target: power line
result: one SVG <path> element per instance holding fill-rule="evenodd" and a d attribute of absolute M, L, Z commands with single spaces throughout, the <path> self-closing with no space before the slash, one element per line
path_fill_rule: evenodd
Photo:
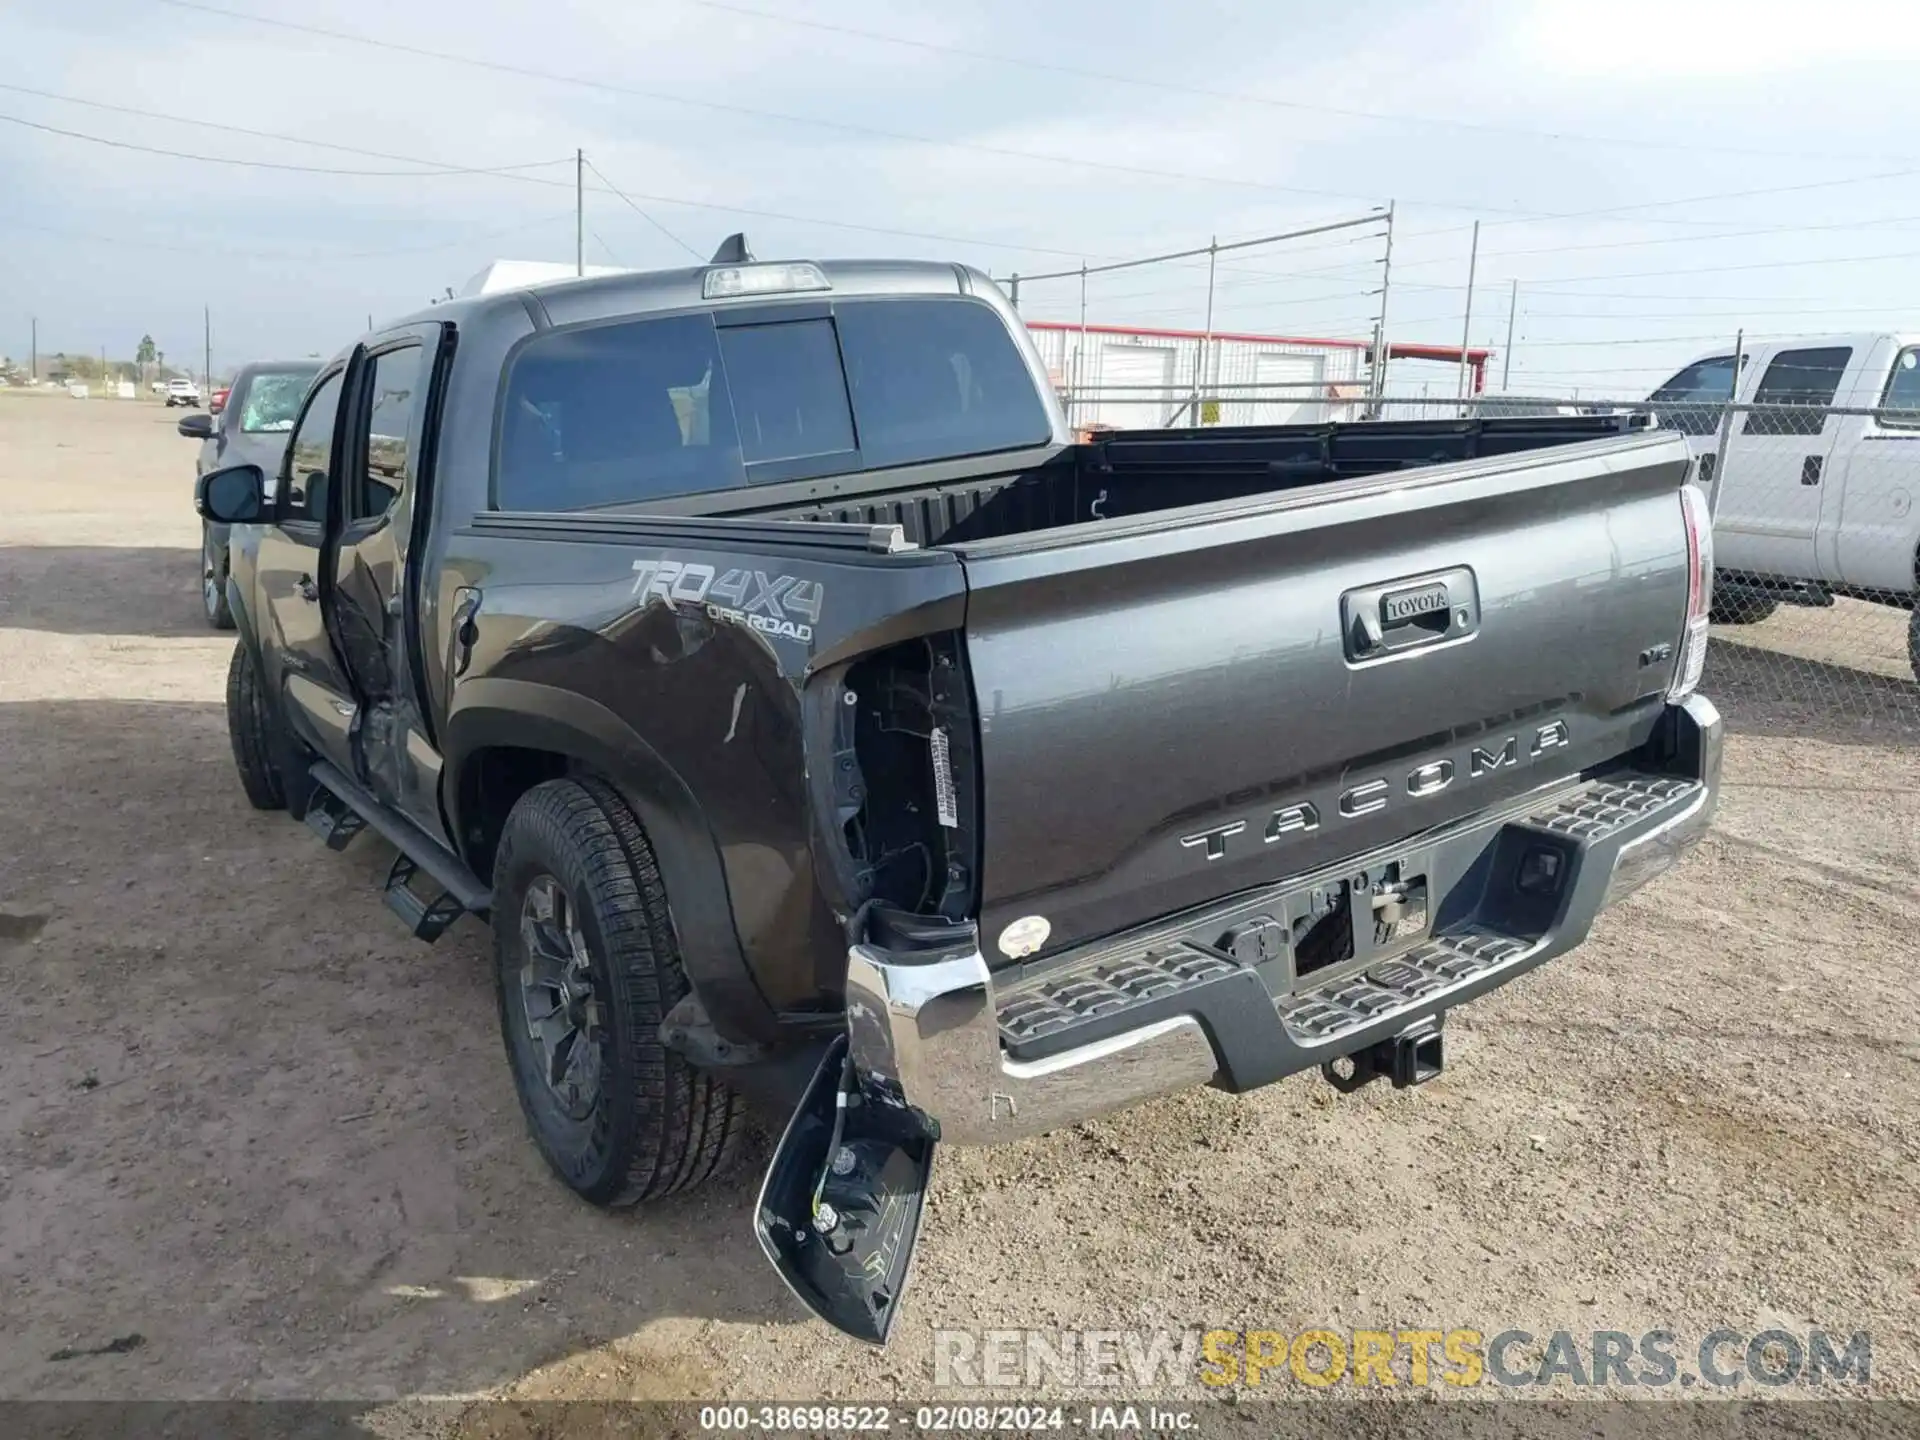
<path fill-rule="evenodd" d="M 659 92 L 573 75 L 466 56 L 218 7 L 195 0 L 158 0 L 161 4 L 229 19 L 528 78 L 715 111 L 963 151 L 1119 173 L 1346 200 L 1378 201 L 1379 196 L 1124 165 L 1091 159 L 950 140 Z M 1431 208 L 1512 215 L 1515 221 L 1568 217 L 1495 205 L 1426 200 L 1407 201 Z M 1751 194 L 1780 193 L 1918 174 L 1918 168 L 1884 174 L 1745 192 Z M 1615 213 L 1731 197 L 1711 196 L 1649 202 L 1590 213 Z"/>
<path fill-rule="evenodd" d="M 616 256 L 612 249 L 596 230 L 589 225 L 586 229 L 588 235 L 592 237 L 602 250 L 610 262 L 616 266 L 621 266 L 623 262 Z"/>
<path fill-rule="evenodd" d="M 1899 178 L 1912 172 L 1893 172 L 1885 175 L 1812 182 L 1795 185 L 1672 199 L 1610 209 L 1539 216 L 1543 220 L 1561 220 L 1591 218 L 1623 213 L 1635 209 L 1796 192 L 1811 189 L 1831 188 L 1883 179 Z M 1585 246 L 1543 247 L 1532 250 L 1492 252 L 1493 255 L 1527 255 L 1591 249 L 1605 250 L 1663 243 L 1686 243 L 1693 240 L 1715 240 L 1765 234 L 1855 228 L 1859 225 L 1904 223 L 1920 217 L 1888 217 L 1882 220 L 1805 226 L 1791 226 L 1768 229 L 1656 240 L 1605 242 Z M 1231 269 L 1237 274 L 1267 278 L 1252 283 L 1291 283 L 1303 278 L 1338 276 L 1378 261 L 1356 261 L 1292 272 L 1284 275 L 1242 267 L 1221 266 L 1222 271 Z M 1447 227 L 1439 229 L 1413 232 L 1407 239 L 1466 232 L 1469 227 Z M 1425 285 L 1407 281 L 1408 288 L 1454 290 L 1465 288 L 1457 285 Z M 1458 263 L 1453 257 L 1406 262 L 1411 265 Z M 1131 293 L 1138 296 L 1171 293 L 1164 287 Z M 1703 223 L 1711 224 L 1724 222 L 1692 222 L 1667 219 L 1650 222 L 1666 224 Z M 1712 272 L 1675 271 L 1671 272 L 1646 272 L 1652 274 L 1708 273 Z M 1487 221 L 1488 225 L 1519 222 Z M 1622 298 L 1658 298 L 1662 297 L 1627 296 Z M 1251 288 L 1246 281 L 1236 288 Z M 1715 270 L 1740 267 L 1711 267 Z M 1187 265 L 1169 268 L 1195 268 Z M 1828 263 L 1816 260 L 1803 263 Z"/>
<path fill-rule="evenodd" d="M 436 168 L 445 168 L 443 162 L 418 160 L 413 157 L 276 132 L 164 113 L 147 109 L 99 101 L 0 81 L 0 91 L 8 92 L 109 113 L 289 144 Z M 525 180 L 533 177 L 506 175 L 501 178 Z M 561 182 L 543 182 L 535 179 L 535 183 L 565 184 Z"/>
<path fill-rule="evenodd" d="M 1920 216 L 1899 216 L 1805 225 L 1778 226 L 1695 235 L 1671 236 L 1486 252 L 1482 258 L 1528 256 L 1666 245 L 1715 242 L 1730 239 L 1857 229 L 1876 226 L 1910 225 L 1920 221 Z M 1405 262 L 1407 267 L 1458 264 L 1457 257 L 1448 256 Z"/>
<path fill-rule="evenodd" d="M 1545 283 L 1553 285 L 1634 278 L 1658 278 L 1743 272 L 1756 270 L 1798 268 L 1812 265 L 1833 266 L 1874 263 L 1920 258 L 1920 251 L 1862 256 L 1819 257 L 1643 272 L 1616 272 L 1587 276 L 1547 276 Z M 1462 291 L 1467 288 L 1461 285 L 1407 282 L 1411 288 L 1426 290 Z M 1499 286 L 1483 286 L 1478 288 L 1499 290 L 1503 284 Z M 1730 297 L 1704 297 L 1722 300 Z M 1534 294 L 1553 293 L 1535 290 Z"/>
<path fill-rule="evenodd" d="M 556 165 L 562 161 L 553 160 L 509 166 L 476 168 L 452 167 L 424 170 L 354 170 L 204 155 L 145 145 L 60 128 L 8 115 L 0 115 L 0 121 L 54 135 L 136 152 L 212 164 L 340 176 L 407 178 L 423 178 L 460 175 L 492 175 Z"/>
<path fill-rule="evenodd" d="M 589 159 L 584 164 L 623 202 L 651 226 L 699 261 L 704 261 L 705 257 L 696 249 L 655 219 L 610 181 L 600 169 Z"/>
<path fill-rule="evenodd" d="M 303 262 L 333 262 L 380 258 L 457 248 L 479 240 L 527 231 L 573 219 L 570 213 L 464 235 L 455 239 L 424 244 L 354 252 L 283 252 L 233 248 L 211 243 L 173 244 L 132 233 L 109 235 L 0 218 L 0 230 L 28 231 L 73 240 L 110 245 L 120 248 L 197 255 L 214 255 L 257 260 L 285 260 Z"/>
<path fill-rule="evenodd" d="M 1547 284 L 1570 283 L 1585 278 L 1607 279 L 1714 273 L 1752 269 L 1832 264 L 1837 265 L 1867 261 L 1914 258 L 1915 251 L 1889 255 L 1861 257 L 1805 257 L 1800 259 L 1664 271 L 1611 274 L 1595 277 L 1548 277 Z M 1596 249 L 1626 248 L 1635 242 L 1624 242 L 1617 246 L 1612 244 L 1547 247 L 1536 250 L 1491 252 L 1491 256 L 1545 254 Z M 1287 280 L 1308 277 L 1339 276 L 1355 268 L 1359 261 L 1344 264 L 1300 270 L 1278 279 Z M 1406 282 L 1412 288 L 1462 290 L 1464 286 L 1445 284 L 1421 284 Z M 1443 257 L 1408 263 L 1423 265 L 1459 263 L 1455 257 Z M 1693 237 L 1705 239 L 1735 238 L 1735 235 Z M 1811 228 L 1849 228 L 1836 226 Z"/>
<path fill-rule="evenodd" d="M 1697 195 L 1569 212 L 1523 212 L 1522 218 L 1485 221 L 1487 226 L 1537 223 L 1584 219 L 1608 219 L 1641 211 L 1675 206 L 1764 197 L 1908 178 L 1920 173 L 1920 169 L 1904 169 L 1864 175 Z M 1726 222 L 1720 220 L 1643 217 L 1633 222 L 1678 225 L 1718 225 Z M 1411 239 L 1467 232 L 1470 226 L 1457 225 L 1410 233 L 1404 238 Z"/>
<path fill-rule="evenodd" d="M 581 76 L 459 54 L 205 4 L 198 0 L 157 0 L 160 5 L 452 64 L 659 102 L 934 147 L 1116 173 L 1343 200 L 1378 203 L 1379 195 L 1126 165 L 1077 156 L 1021 150 L 946 139 L 655 91 Z M 1577 217 L 1485 203 L 1415 199 L 1404 202 L 1429 208 L 1509 215 L 1512 223 Z M 1735 193 L 1757 195 L 1812 189 L 1920 174 L 1919 168 L 1874 175 Z M 1601 215 L 1733 197 L 1701 196 L 1649 202 L 1583 213 Z"/>
<path fill-rule="evenodd" d="M 1600 312 L 1562 312 L 1522 309 L 1521 318 L 1573 321 L 1680 320 L 1690 321 L 1724 318 L 1733 320 L 1784 317 L 1853 314 L 1885 315 L 1907 307 L 1895 304 L 1879 304 L 1868 306 L 1821 306 L 1812 308 L 1696 310 L 1692 309 L 1639 312 L 1623 312 L 1610 309 Z M 1457 311 L 1410 318 L 1406 323 L 1426 323 L 1452 320 Z M 1683 304 L 1687 297 L 1670 297 Z M 1658 297 L 1631 297 L 1649 299 Z"/>
<path fill-rule="evenodd" d="M 97 101 L 19 86 L 0 84 L 0 88 L 41 98 L 146 119 L 413 164 L 516 182 L 573 191 L 572 182 L 507 171 L 442 166 L 441 162 L 364 149 L 296 136 Z M 1077 258 L 1089 251 L 1032 246 L 978 237 L 949 235 L 857 223 L 679 197 L 640 195 L 641 200 L 792 223 L 1028 254 Z M 612 190 L 589 186 L 589 193 L 612 194 Z M 570 163 L 571 156 L 560 161 L 547 163 Z"/>
<path fill-rule="evenodd" d="M 1920 157 L 1781 150 L 1588 135 L 1572 132 L 1548 131 L 1439 117 L 1389 113 L 1278 99 L 1268 96 L 1145 78 L 923 40 L 759 9 L 722 0 L 685 0 L 688 4 L 800 28 L 844 35 L 927 52 L 948 54 L 1047 73 L 1060 74 L 1170 93 L 1223 100 L 1297 112 L 1431 128 L 1446 128 L 1481 133 L 1516 135 L 1536 140 L 1694 153 L 1718 153 L 1760 157 L 1826 160 L 1920 161 Z"/>
<path fill-rule="evenodd" d="M 195 0 L 157 0 L 164 5 L 293 32 L 517 76 L 700 109 L 915 144 L 1135 176 L 1345 200 L 1378 200 L 1375 196 L 1233 177 L 1167 170 L 929 136 L 639 88 L 586 77 L 457 54 L 199 3 Z"/>

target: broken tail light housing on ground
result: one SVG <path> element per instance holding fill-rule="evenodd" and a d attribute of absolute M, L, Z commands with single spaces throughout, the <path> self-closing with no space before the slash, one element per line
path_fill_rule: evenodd
<path fill-rule="evenodd" d="M 760 264 L 722 267 L 709 270 L 703 280 L 703 295 L 705 299 L 829 290 L 831 285 L 817 265 L 801 262 L 797 263 Z"/>
<path fill-rule="evenodd" d="M 1679 490 L 1686 530 L 1688 577 L 1688 601 L 1686 622 L 1668 698 L 1670 703 L 1677 703 L 1693 693 L 1700 683 L 1707 653 L 1713 570 L 1711 519 L 1704 491 L 1694 484 L 1684 484 Z"/>

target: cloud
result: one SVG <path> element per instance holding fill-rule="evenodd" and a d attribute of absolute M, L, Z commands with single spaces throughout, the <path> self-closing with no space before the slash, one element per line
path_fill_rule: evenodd
<path fill-rule="evenodd" d="M 1889 264 L 1739 272 L 1741 262 L 1897 251 L 1893 230 L 1703 239 L 1720 231 L 1920 213 L 1920 184 L 1906 180 L 1551 222 L 1532 217 L 1898 170 L 1901 139 L 1885 122 L 1888 71 L 1910 50 L 1920 5 L 1830 4 L 1817 26 L 1778 7 L 1620 0 L 1601 14 L 1584 4 L 1391 0 L 1364 8 L 1057 4 L 742 0 L 751 6 L 977 50 L 1161 81 L 1168 89 L 1078 77 L 756 19 L 680 0 L 643 5 L 429 1 L 375 10 L 343 0 L 215 0 L 265 16 L 594 79 L 610 90 L 507 74 L 126 0 L 80 11 L 44 6 L 13 12 L 2 80 L 100 101 L 459 165 L 562 162 L 512 178 L 311 175 L 162 159 L 0 126 L 0 170 L 11 205 L 0 217 L 0 318 L 37 313 L 48 348 L 124 348 L 144 330 L 196 349 L 202 302 L 214 307 L 217 359 L 337 348 L 374 315 L 400 314 L 500 257 L 571 259 L 574 148 L 699 254 L 743 227 L 763 255 L 927 254 L 1025 273 L 1272 232 L 1399 200 L 1394 310 L 1418 338 L 1457 339 L 1470 218 L 1488 220 L 1476 313 L 1502 339 L 1507 281 L 1566 295 L 1520 329 L 1560 371 L 1665 364 L 1657 347 L 1583 348 L 1557 342 L 1699 333 L 1735 308 L 1865 307 L 1920 299 Z M 1318 241 L 1223 260 L 1215 299 L 1221 325 L 1362 334 L 1377 303 L 1377 249 Z M 408 169 L 393 161 L 5 95 L 0 113 L 164 148 L 336 169 Z M 1205 316 L 1205 266 L 1127 272 L 1089 284 L 1089 310 L 1099 319 L 1196 326 Z M 687 253 L 612 194 L 588 194 L 588 258 L 644 267 L 685 263 Z M 1078 314 L 1077 281 L 1027 289 L 1036 313 Z M 1646 295 L 1615 325 L 1579 296 L 1617 292 Z M 1604 284 L 1580 277 L 1691 267 L 1707 274 Z M 1571 247 L 1678 236 L 1688 243 L 1601 251 Z M 1552 134 L 1615 137 L 1642 145 L 1553 140 Z M 1159 177 L 1106 166 L 1293 187 Z M 1191 91 L 1273 96 L 1278 107 Z M 1794 75 L 1792 106 L 1776 103 L 1783 73 Z M 862 224 L 956 240 L 865 233 Z"/>
<path fill-rule="evenodd" d="M 1681 78 L 1754 80 L 1834 64 L 1905 65 L 1920 43 L 1920 9 L 1909 0 L 1841 0 L 1812 9 L 1799 0 L 1612 0 L 1600 11 L 1585 0 L 1543 0 L 1525 10 L 1513 40 L 1516 63 L 1562 78 L 1601 79 L 1642 89 Z"/>

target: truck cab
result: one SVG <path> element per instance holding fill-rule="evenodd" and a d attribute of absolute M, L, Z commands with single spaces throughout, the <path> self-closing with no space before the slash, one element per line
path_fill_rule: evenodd
<path fill-rule="evenodd" d="M 1697 357 L 1654 391 L 1649 400 L 1662 425 L 1686 434 L 1711 496 L 1721 608 L 1716 618 L 1761 619 L 1779 602 L 1828 604 L 1836 594 L 1912 609 L 1920 553 L 1920 333 L 1861 333 L 1773 340 L 1743 353 L 1737 384 L 1732 346 Z M 1912 660 L 1920 677 L 1920 623 L 1910 624 Z M 1738 406 L 1727 423 L 1726 402 Z"/>

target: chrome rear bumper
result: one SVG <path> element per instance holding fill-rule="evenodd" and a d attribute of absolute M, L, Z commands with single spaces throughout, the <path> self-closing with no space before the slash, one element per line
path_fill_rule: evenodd
<path fill-rule="evenodd" d="M 846 994 L 850 1052 L 863 1081 L 918 1111 L 945 1142 L 983 1144 L 1023 1138 L 1211 1081 L 1241 1091 L 1352 1053 L 1425 1022 L 1581 943 L 1599 912 L 1671 865 L 1707 830 L 1718 795 L 1721 719 L 1712 704 L 1696 695 L 1671 711 L 1675 730 L 1671 771 L 1578 781 L 1515 810 L 1419 843 L 1454 869 L 1536 843 L 1561 847 L 1568 867 L 1556 915 L 1538 932 L 1508 935 L 1477 914 L 1387 960 L 1276 997 L 1259 974 L 1183 934 L 1114 945 L 1055 976 L 1021 983 L 1000 996 L 971 926 L 953 926 L 934 948 L 890 949 L 867 942 L 850 947 Z M 1073 997 L 1098 988 L 1101 1004 L 1076 1015 Z M 1052 1005 L 1048 1031 L 1027 1024 L 1026 1016 Z M 1041 1054 L 1021 1045 L 1022 1034 L 1042 1034 Z M 1183 953 L 1206 963 L 1175 964 Z"/>
<path fill-rule="evenodd" d="M 1020 1062 L 1003 1052 L 990 972 L 978 948 L 917 963 L 863 944 L 851 948 L 847 989 L 850 1043 L 860 1075 L 893 1090 L 937 1125 L 943 1142 L 982 1144 L 1022 1138 L 1213 1080 L 1219 1067 L 1200 1022 L 1191 1016 L 1172 1017 L 1041 1060 Z"/>

